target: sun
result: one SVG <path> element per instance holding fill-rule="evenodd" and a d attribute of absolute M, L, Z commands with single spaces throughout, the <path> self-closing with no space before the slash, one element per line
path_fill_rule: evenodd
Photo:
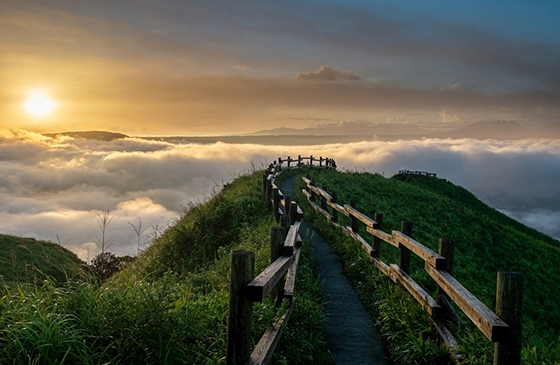
<path fill-rule="evenodd" d="M 23 105 L 26 111 L 34 116 L 40 117 L 44 117 L 49 115 L 56 107 L 56 103 L 48 97 L 42 94 L 32 94 Z"/>

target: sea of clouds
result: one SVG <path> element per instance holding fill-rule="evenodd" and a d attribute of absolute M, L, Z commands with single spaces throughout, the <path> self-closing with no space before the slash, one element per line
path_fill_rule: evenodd
<path fill-rule="evenodd" d="M 271 146 L 248 144 L 181 144 L 132 138 L 107 142 L 68 138 L 54 139 L 21 130 L 2 130 L 0 137 L 0 233 L 31 237 L 55 242 L 59 240 L 83 259 L 90 259 L 100 251 L 94 241 L 101 235 L 96 215 L 108 210 L 112 219 L 106 233 L 116 241 L 110 251 L 120 255 L 135 255 L 138 248 L 137 237 L 130 223 L 137 225 L 141 221 L 146 229 L 142 244 L 177 218 L 180 211 L 192 204 L 200 202 L 240 173 L 263 167 L 280 156 L 312 155 L 335 158 L 340 169 L 381 173 L 388 178 L 402 169 L 430 171 L 468 189 L 483 201 L 522 222 L 556 238 L 560 238 L 560 141 L 527 139 L 518 141 L 425 139 L 417 141 L 373 142 L 311 146 Z"/>

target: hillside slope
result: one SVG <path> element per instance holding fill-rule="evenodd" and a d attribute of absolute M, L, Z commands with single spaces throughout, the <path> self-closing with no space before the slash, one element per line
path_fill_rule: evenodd
<path fill-rule="evenodd" d="M 362 173 L 342 173 L 330 170 L 313 169 L 306 172 L 318 186 L 325 185 L 328 192 L 337 191 L 339 204 L 348 204 L 351 199 L 356 199 L 358 210 L 373 218 L 376 212 L 384 214 L 384 231 L 401 230 L 401 221 L 411 221 L 414 225 L 412 236 L 437 252 L 440 237 L 453 238 L 456 242 L 455 265 L 455 277 L 490 308 L 495 308 L 496 272 L 501 271 L 518 271 L 526 274 L 524 316 L 526 346 L 538 346 L 542 352 L 557 352 L 559 356 L 558 340 L 560 332 L 560 245 L 558 241 L 519 223 L 482 203 L 466 190 L 441 179 L 398 175 L 388 179 L 376 174 Z M 422 261 L 413 255 L 412 266 L 412 277 L 430 292 L 435 293 L 435 283 L 424 273 Z M 385 263 L 398 263 L 398 249 L 386 244 L 382 245 L 381 258 Z M 324 217 L 315 218 L 315 225 L 323 225 Z M 344 216 L 342 222 L 345 226 L 351 224 Z M 365 239 L 373 239 L 369 234 L 364 233 Z"/>
<path fill-rule="evenodd" d="M 71 280 L 61 287 L 50 285 L 20 285 L 16 291 L 7 285 L 0 285 L 0 364 L 165 364 L 210 364 L 225 363 L 227 331 L 230 261 L 230 250 L 249 250 L 255 252 L 255 273 L 259 273 L 270 264 L 270 228 L 277 224 L 267 208 L 262 193 L 262 170 L 236 179 L 208 199 L 205 203 L 191 206 L 152 246 L 131 265 L 104 283 Z M 274 356 L 277 364 L 333 364 L 320 331 L 323 315 L 318 283 L 313 278 L 308 246 L 304 244 L 298 271 L 295 296 L 298 302 Z M 263 303 L 255 303 L 252 328 L 254 341 L 258 340 L 277 315 L 286 310 L 287 303 L 277 312 L 274 298 L 270 297 Z"/>
<path fill-rule="evenodd" d="M 85 271 L 85 266 L 75 254 L 59 245 L 49 242 L 36 240 L 32 238 L 26 238 L 7 235 L 0 235 L 0 276 L 7 282 L 22 282 L 35 283 L 43 281 L 47 276 L 53 278 L 60 283 L 65 282 L 67 277 L 71 278 L 77 276 L 83 275 Z"/>

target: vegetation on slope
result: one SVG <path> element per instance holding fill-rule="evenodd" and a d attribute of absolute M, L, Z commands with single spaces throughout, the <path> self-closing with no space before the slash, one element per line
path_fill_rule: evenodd
<path fill-rule="evenodd" d="M 84 275 L 86 271 L 85 265 L 79 259 L 75 254 L 59 245 L 49 242 L 36 240 L 32 238 L 25 238 L 8 235 L 0 235 L 0 277 L 6 282 L 18 282 L 41 283 L 47 276 L 62 284 L 66 279 Z"/>
<path fill-rule="evenodd" d="M 229 282 L 230 249 L 252 250 L 256 253 L 256 272 L 262 271 L 269 263 L 269 234 L 274 222 L 264 203 L 261 192 L 261 171 L 248 176 L 241 176 L 204 204 L 192 207 L 134 263 L 102 285 L 80 281 L 70 281 L 61 287 L 47 284 L 40 287 L 31 285 L 7 286 L 2 287 L 0 307 L 0 363 L 67 364 L 216 364 L 225 363 L 226 335 Z M 298 303 L 274 359 L 279 364 L 332 364 L 318 329 L 323 316 L 318 285 L 313 279 L 307 256 L 304 252 L 298 275 L 296 295 Z M 254 306 L 253 337 L 256 342 L 277 314 L 273 299 Z"/>
<path fill-rule="evenodd" d="M 337 191 L 339 202 L 348 204 L 351 199 L 356 199 L 359 210 L 372 218 L 376 212 L 384 213 L 384 231 L 400 230 L 401 220 L 414 222 L 413 237 L 437 252 L 439 237 L 446 237 L 456 240 L 455 277 L 490 308 L 495 308 L 496 272 L 501 271 L 520 271 L 526 274 L 524 317 L 524 344 L 523 356 L 527 363 L 560 363 L 560 279 L 560 252 L 558 242 L 517 222 L 486 206 L 465 190 L 443 180 L 399 175 L 389 179 L 376 174 L 362 173 L 342 173 L 330 170 L 311 169 L 306 172 L 318 186 L 326 185 L 328 192 Z M 442 354 L 432 345 L 435 339 L 429 330 L 429 321 L 409 294 L 378 274 L 357 244 L 332 228 L 321 215 L 309 213 L 306 217 L 342 257 L 346 265 L 345 269 L 352 278 L 365 303 L 378 318 L 381 331 L 388 340 L 396 363 L 436 363 Z M 492 345 L 475 329 L 457 331 L 467 363 L 491 363 Z M 431 293 L 435 295 L 435 284 L 423 270 L 423 262 L 413 255 L 410 275 Z M 398 263 L 399 251 L 386 243 L 382 246 L 381 259 L 388 263 Z M 340 217 L 343 224 L 350 225 L 348 218 Z M 301 193 L 295 199 L 305 199 Z M 372 238 L 362 229 L 366 238 Z M 300 181 L 298 190 L 304 187 Z"/>

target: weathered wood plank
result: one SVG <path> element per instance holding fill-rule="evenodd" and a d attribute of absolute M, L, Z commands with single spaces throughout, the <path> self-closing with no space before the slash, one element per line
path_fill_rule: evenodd
<path fill-rule="evenodd" d="M 447 328 L 444 323 L 437 321 L 432 321 L 434 327 L 445 347 L 447 347 L 449 351 L 452 361 L 456 364 L 460 364 L 463 359 L 460 353 L 458 352 L 459 348 L 459 344 L 454 337 Z"/>
<path fill-rule="evenodd" d="M 381 271 L 384 275 L 389 276 L 390 272 L 390 270 L 389 266 L 380 260 L 374 257 L 370 257 L 370 259 L 378 269 L 380 271 Z"/>
<path fill-rule="evenodd" d="M 346 216 L 349 216 L 349 214 L 345 209 L 344 207 L 336 203 L 331 202 L 331 203 L 327 204 L 330 206 L 334 209 L 343 214 Z"/>
<path fill-rule="evenodd" d="M 248 284 L 247 290 L 248 300 L 255 302 L 261 302 L 268 296 L 275 286 L 283 277 L 294 260 L 294 255 L 290 256 L 283 256 L 279 258 L 269 266 Z"/>
<path fill-rule="evenodd" d="M 439 311 L 441 311 L 441 306 L 419 285 L 406 273 L 398 266 L 391 263 L 389 277 L 395 282 L 400 282 L 412 295 L 427 311 L 432 317 L 436 317 Z"/>
<path fill-rule="evenodd" d="M 287 234 L 282 248 L 282 252 L 283 256 L 289 256 L 293 255 L 297 237 L 298 235 L 299 225 L 291 225 L 289 230 Z"/>
<path fill-rule="evenodd" d="M 459 347 L 458 343 L 454 337 L 447 328 L 444 323 L 438 321 L 434 321 L 433 324 L 441 340 L 444 342 L 445 346 L 449 347 L 450 349 L 454 349 Z"/>
<path fill-rule="evenodd" d="M 232 251 L 231 256 L 230 287 L 229 308 L 227 330 L 228 335 L 227 340 L 226 361 L 227 365 L 245 362 L 250 357 L 252 314 L 252 310 L 253 304 L 247 300 L 246 294 L 247 284 L 253 277 L 255 258 L 255 253 L 248 251 Z"/>
<path fill-rule="evenodd" d="M 330 221 L 331 219 L 331 214 L 321 208 L 320 206 L 316 205 L 314 206 L 316 206 L 315 210 L 321 214 L 326 217 L 326 219 Z"/>
<path fill-rule="evenodd" d="M 392 235 L 393 239 L 397 241 L 406 247 L 411 251 L 421 258 L 427 263 L 433 267 L 440 269 L 444 269 L 446 266 L 446 262 L 444 257 L 420 243 L 412 238 L 401 232 L 397 231 L 392 231 Z"/>
<path fill-rule="evenodd" d="M 286 276 L 286 281 L 284 287 L 284 298 L 291 300 L 293 300 L 293 296 L 295 288 L 295 284 L 297 269 L 301 250 L 298 246 L 294 251 L 295 260 L 288 270 Z"/>
<path fill-rule="evenodd" d="M 296 303 L 294 300 L 285 314 L 277 320 L 274 323 L 271 327 L 267 329 L 259 341 L 246 364 L 247 365 L 263 365 L 268 364 L 281 337 L 283 325 L 289 321 Z"/>
<path fill-rule="evenodd" d="M 376 224 L 376 222 L 372 219 L 368 217 L 354 208 L 350 205 L 346 204 L 344 207 L 349 216 L 352 216 L 356 218 L 366 225 L 368 227 L 373 228 Z"/>
<path fill-rule="evenodd" d="M 304 215 L 303 211 L 299 206 L 298 204 L 297 209 L 297 220 L 300 221 L 301 221 L 302 218 L 303 220 L 303 215 Z"/>
<path fill-rule="evenodd" d="M 336 228 L 343 228 L 339 223 L 333 222 L 332 220 L 330 221 L 329 221 L 331 225 L 332 225 Z"/>
<path fill-rule="evenodd" d="M 307 186 L 309 190 L 310 190 L 317 195 L 319 195 L 319 192 L 317 191 L 321 190 L 315 186 L 311 185 L 309 185 Z"/>
<path fill-rule="evenodd" d="M 398 242 L 394 240 L 392 235 L 385 232 L 381 230 L 369 227 L 367 227 L 367 232 L 371 234 L 376 237 L 377 237 L 390 244 L 396 247 L 398 247 Z"/>
<path fill-rule="evenodd" d="M 347 231 L 347 234 L 355 240 L 359 242 L 364 250 L 368 253 L 369 256 L 373 256 L 373 250 L 371 246 L 357 233 L 352 230 L 351 227 L 346 227 Z"/>
<path fill-rule="evenodd" d="M 302 179 L 308 186 L 310 185 L 312 181 L 309 179 L 305 177 L 302 177 Z"/>
<path fill-rule="evenodd" d="M 324 197 L 327 202 L 327 204 L 331 202 L 332 200 L 332 196 L 326 192 L 326 191 L 321 188 L 317 188 L 317 194 L 322 196 L 323 197 Z"/>
<path fill-rule="evenodd" d="M 302 192 L 306 197 L 310 202 L 311 196 L 311 195 L 307 190 L 303 189 L 302 188 Z M 284 205 L 284 202 L 283 203 Z"/>
<path fill-rule="evenodd" d="M 489 340 L 493 342 L 501 342 L 507 339 L 509 331 L 508 325 L 471 293 L 465 288 L 453 277 L 447 271 L 437 269 L 426 263 L 425 270 L 459 307 Z"/>

